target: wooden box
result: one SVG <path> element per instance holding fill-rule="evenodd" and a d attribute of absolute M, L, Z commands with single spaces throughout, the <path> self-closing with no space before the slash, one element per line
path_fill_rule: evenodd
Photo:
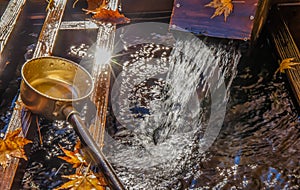
<path fill-rule="evenodd" d="M 171 29 L 182 30 L 186 30 L 197 34 L 215 37 L 224 38 L 235 39 L 252 40 L 256 40 L 263 25 L 266 19 L 270 0 L 236 0 L 232 1 L 233 6 L 233 10 L 228 17 L 226 21 L 224 19 L 224 15 L 217 16 L 213 18 L 211 18 L 214 13 L 216 9 L 215 8 L 204 6 L 208 4 L 213 0 L 175 0 L 174 3 L 172 16 L 171 21 Z"/>

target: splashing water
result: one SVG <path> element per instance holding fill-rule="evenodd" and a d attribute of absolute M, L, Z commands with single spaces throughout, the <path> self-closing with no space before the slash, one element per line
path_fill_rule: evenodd
<path fill-rule="evenodd" d="M 235 75 L 237 64 L 241 55 L 233 42 L 225 43 L 209 43 L 204 40 L 177 40 L 173 48 L 155 44 L 144 44 L 140 46 L 135 46 L 126 53 L 132 53 L 117 62 L 124 64 L 122 70 L 115 82 L 112 91 L 112 108 L 117 119 L 120 124 L 112 139 L 106 135 L 105 153 L 113 163 L 126 186 L 135 189 L 156 187 L 155 189 L 168 187 L 181 172 L 189 170 L 194 164 L 190 162 L 191 157 L 200 156 L 211 145 L 218 134 L 224 118 L 226 105 L 229 95 L 229 88 Z"/>

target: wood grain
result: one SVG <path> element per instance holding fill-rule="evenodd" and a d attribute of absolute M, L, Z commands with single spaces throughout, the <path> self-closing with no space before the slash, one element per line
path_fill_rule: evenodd
<path fill-rule="evenodd" d="M 243 2 L 239 3 L 233 3 L 234 8 L 232 13 L 228 17 L 226 22 L 224 21 L 224 17 L 223 15 L 211 18 L 215 10 L 214 8 L 206 7 L 204 6 L 212 1 L 208 0 L 204 0 L 200 1 L 196 0 L 175 0 L 174 3 L 173 12 L 171 20 L 171 29 L 181 29 L 189 31 L 198 34 L 209 36 L 223 38 L 250 40 L 255 19 L 260 19 L 259 17 L 255 18 L 256 12 L 258 9 L 258 0 L 247 0 Z"/>

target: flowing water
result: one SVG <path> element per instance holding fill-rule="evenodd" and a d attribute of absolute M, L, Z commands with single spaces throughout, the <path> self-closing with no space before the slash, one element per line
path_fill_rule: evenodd
<path fill-rule="evenodd" d="M 237 67 L 241 54 L 237 47 L 237 43 L 231 42 L 210 43 L 204 40 L 188 41 L 178 40 L 172 49 L 161 45 L 153 44 L 145 44 L 139 47 L 133 47 L 133 53 L 121 52 L 134 58 L 129 60 L 127 56 L 123 57 L 125 62 L 121 72 L 115 82 L 112 91 L 112 108 L 118 122 L 117 132 L 113 135 L 114 139 L 109 139 L 106 144 L 107 154 L 119 171 L 122 178 L 129 187 L 136 188 L 165 188 L 174 182 L 174 179 L 197 163 L 191 162 L 193 157 L 200 157 L 211 144 L 218 135 L 224 119 L 231 83 L 236 74 Z M 145 54 L 150 54 L 149 58 L 145 60 Z M 122 57 L 117 62 L 122 64 Z"/>
<path fill-rule="evenodd" d="M 120 177 L 129 189 L 185 189 L 189 188 L 204 189 L 267 189 L 271 188 L 280 189 L 299 189 L 299 122 L 297 113 L 281 76 L 272 76 L 276 69 L 276 60 L 271 56 L 269 43 L 265 42 L 248 56 L 245 52 L 240 61 L 243 48 L 238 47 L 239 42 L 204 40 L 193 42 L 184 42 L 180 41 L 171 49 L 162 45 L 148 44 L 132 47 L 123 52 L 124 56 L 115 61 L 123 65 L 113 85 L 111 103 L 111 115 L 108 121 L 108 129 L 111 133 L 107 137 L 105 145 L 106 154 L 114 165 Z"/>
<path fill-rule="evenodd" d="M 288 85 L 283 75 L 273 76 L 277 66 L 277 61 L 272 54 L 272 48 L 265 37 L 249 54 L 243 51 L 243 42 L 204 38 L 193 42 L 177 41 L 176 45 L 171 46 L 150 43 L 128 46 L 121 56 L 112 59 L 122 66 L 113 65 L 116 78 L 112 86 L 107 124 L 107 132 L 104 151 L 115 168 L 118 174 L 128 189 L 299 189 L 300 175 L 299 148 L 300 150 L 299 119 Z M 63 122 L 51 122 L 41 119 L 40 126 L 43 141 L 36 135 L 29 158 L 21 189 L 52 189 L 67 181 L 60 176 L 74 173 L 73 167 L 56 157 L 64 155 L 59 145 L 70 150 L 74 147 L 77 136 L 69 125 Z M 10 112 L 2 111 L 0 116 L 2 128 L 9 122 Z M 19 79 L 12 82 L 12 87 L 19 88 Z"/>

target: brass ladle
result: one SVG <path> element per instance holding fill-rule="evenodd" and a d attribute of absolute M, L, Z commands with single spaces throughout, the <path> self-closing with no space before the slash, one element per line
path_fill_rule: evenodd
<path fill-rule="evenodd" d="M 57 57 L 50 56 L 32 59 L 26 62 L 21 69 L 22 80 L 20 90 L 21 98 L 26 108 L 35 114 L 39 114 L 50 120 L 59 120 L 66 119 L 73 127 L 80 139 L 82 143 L 86 148 L 86 156 L 94 162 L 101 170 L 110 188 L 114 190 L 121 190 L 125 189 L 123 185 L 115 173 L 112 167 L 103 154 L 87 129 L 79 114 L 73 106 L 87 98 L 91 93 L 93 89 L 93 81 L 89 73 L 81 66 L 69 60 Z"/>

